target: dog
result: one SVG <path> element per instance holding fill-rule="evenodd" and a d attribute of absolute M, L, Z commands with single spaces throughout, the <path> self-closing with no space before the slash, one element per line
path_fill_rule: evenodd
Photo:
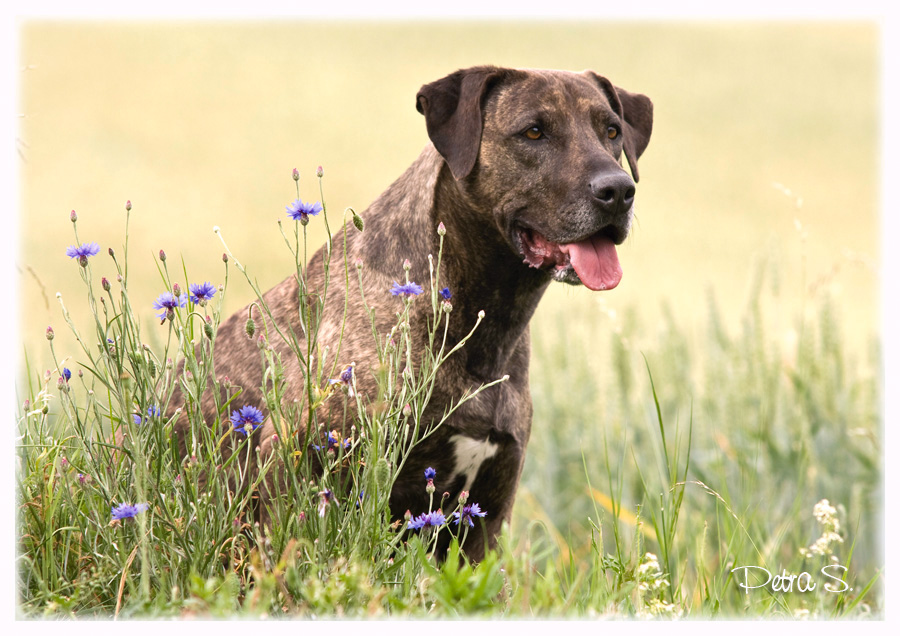
<path fill-rule="evenodd" d="M 469 341 L 440 368 L 433 394 L 421 418 L 425 423 L 439 418 L 466 392 L 507 375 L 509 380 L 487 388 L 455 411 L 436 432 L 415 446 L 391 490 L 390 507 L 395 520 L 429 510 L 423 471 L 434 467 L 436 493 L 448 492 L 452 503 L 462 490 L 488 514 L 483 519 L 486 540 L 467 541 L 464 551 L 476 561 L 495 543 L 503 522 L 509 521 L 533 421 L 529 388 L 529 322 L 542 295 L 553 280 L 603 291 L 614 288 L 623 276 L 615 249 L 630 232 L 639 158 L 647 147 L 652 129 L 653 106 L 648 97 L 615 87 L 609 80 L 591 71 L 526 70 L 480 66 L 457 71 L 422 87 L 415 100 L 431 141 L 411 166 L 363 213 L 365 232 L 348 231 L 347 262 L 361 264 L 364 296 L 374 308 L 379 334 L 389 332 L 401 302 L 388 293 L 408 258 L 410 281 L 429 281 L 428 255 L 438 255 L 439 223 L 445 230 L 440 280 L 453 294 L 447 349 L 464 339 L 483 312 L 483 319 Z M 315 346 L 336 351 L 348 292 L 350 297 L 340 354 L 342 364 L 355 361 L 356 391 L 374 395 L 376 359 L 369 318 L 360 301 L 355 277 L 347 291 L 343 275 L 332 276 Z M 216 374 L 243 388 L 239 403 L 263 406 L 262 366 L 256 340 L 246 336 L 247 307 L 222 323 L 215 334 Z M 293 275 L 263 295 L 272 315 L 255 314 L 270 330 L 274 323 L 302 334 L 298 318 L 299 282 Z M 282 358 L 289 381 L 285 401 L 300 397 L 303 376 L 296 355 L 278 338 L 268 342 Z M 413 344 L 426 347 L 426 317 L 431 315 L 431 303 L 421 298 L 412 303 L 409 326 Z M 267 459 L 274 451 L 276 429 L 269 418 L 250 437 L 249 450 Z M 325 251 L 321 248 L 308 263 L 307 287 L 311 294 L 323 289 Z M 175 424 L 183 452 L 189 452 L 190 429 L 184 417 Z M 216 402 L 208 391 L 200 402 L 207 422 L 216 421 Z M 264 526 L 271 487 L 262 485 L 259 494 L 260 518 Z M 632 177 L 623 168 L 623 159 L 628 161 Z"/>

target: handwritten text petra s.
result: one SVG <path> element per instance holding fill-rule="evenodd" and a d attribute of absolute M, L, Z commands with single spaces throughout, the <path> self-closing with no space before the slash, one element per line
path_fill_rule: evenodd
<path fill-rule="evenodd" d="M 789 573 L 784 569 L 780 575 L 773 575 L 765 568 L 758 566 L 740 566 L 730 570 L 737 575 L 738 586 L 744 589 L 748 595 L 751 589 L 761 588 L 769 586 L 772 592 L 791 592 L 795 591 L 803 593 L 812 591 L 817 588 L 817 584 L 810 573 L 805 571 L 798 574 Z M 852 590 L 839 574 L 847 572 L 847 567 L 836 564 L 831 564 L 821 568 L 820 573 L 832 581 L 824 582 L 823 587 L 827 592 L 838 593 Z M 738 571 L 742 571 L 742 575 Z"/>

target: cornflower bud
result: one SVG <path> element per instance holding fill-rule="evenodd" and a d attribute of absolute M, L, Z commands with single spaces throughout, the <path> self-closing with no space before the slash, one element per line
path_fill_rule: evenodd
<path fill-rule="evenodd" d="M 102 276 L 101 281 L 101 286 L 104 291 L 109 292 L 111 288 L 110 284 L 107 278 Z"/>
<path fill-rule="evenodd" d="M 443 236 L 446 234 L 446 230 L 445 225 L 441 222 L 440 222 L 437 229 L 437 234 L 438 232 L 439 236 Z"/>
<path fill-rule="evenodd" d="M 298 169 L 294 168 L 292 172 L 292 177 L 294 181 L 299 181 L 300 175 Z"/>
<path fill-rule="evenodd" d="M 76 210 L 72 210 L 70 214 L 70 219 L 72 223 L 75 223 L 77 220 L 77 215 L 75 211 Z"/>
<path fill-rule="evenodd" d="M 51 326 L 48 326 L 45 333 L 48 340 L 53 340 L 55 336 L 55 334 Z"/>
<path fill-rule="evenodd" d="M 245 324 L 245 332 L 250 340 L 252 339 L 255 333 L 256 329 L 256 325 L 252 318 L 248 318 L 247 322 Z"/>
<path fill-rule="evenodd" d="M 322 178 L 324 173 L 323 170 L 322 165 L 318 166 L 316 171 L 316 175 L 318 178 Z"/>
<path fill-rule="evenodd" d="M 166 254 L 162 248 L 159 252 L 159 257 L 160 261 L 165 262 L 166 260 Z"/>
<path fill-rule="evenodd" d="M 125 206 L 126 211 L 130 211 L 132 208 L 132 204 L 130 200 L 127 200 Z"/>

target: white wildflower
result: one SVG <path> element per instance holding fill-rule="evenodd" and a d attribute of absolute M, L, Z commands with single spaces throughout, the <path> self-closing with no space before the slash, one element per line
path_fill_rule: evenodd
<path fill-rule="evenodd" d="M 813 514 L 817 522 L 823 528 L 822 535 L 811 545 L 806 548 L 800 548 L 799 552 L 805 559 L 815 555 L 825 556 L 832 554 L 832 544 L 843 543 L 843 539 L 839 533 L 840 525 L 836 510 L 826 498 L 816 504 L 813 509 Z"/>

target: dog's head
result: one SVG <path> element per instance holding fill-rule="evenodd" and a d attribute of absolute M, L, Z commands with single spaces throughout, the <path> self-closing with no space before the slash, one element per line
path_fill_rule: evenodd
<path fill-rule="evenodd" d="M 527 265 L 548 271 L 554 279 L 573 284 L 582 283 L 593 290 L 612 289 L 622 277 L 615 246 L 626 239 L 633 216 L 634 184 L 638 179 L 637 161 L 649 142 L 652 126 L 652 104 L 647 97 L 620 89 L 596 73 L 476 67 L 459 71 L 422 87 L 417 96 L 417 108 L 425 117 L 429 137 L 472 204 L 491 217 L 511 248 Z M 622 154 L 627 159 L 633 178 L 621 167 Z"/>

